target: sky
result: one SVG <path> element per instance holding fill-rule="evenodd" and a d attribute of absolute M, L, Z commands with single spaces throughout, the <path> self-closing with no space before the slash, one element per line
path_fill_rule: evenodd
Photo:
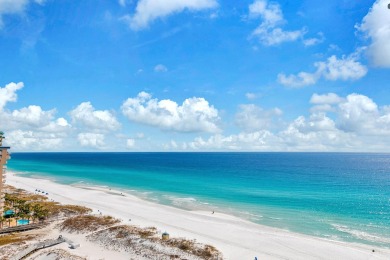
<path fill-rule="evenodd" d="M 249 1 L 193 0 L 0 0 L 0 129 L 6 133 L 4 144 L 12 147 L 13 151 L 280 151 L 385 152 L 390 152 L 390 17 L 389 1 L 317 0 L 253 0 Z"/>

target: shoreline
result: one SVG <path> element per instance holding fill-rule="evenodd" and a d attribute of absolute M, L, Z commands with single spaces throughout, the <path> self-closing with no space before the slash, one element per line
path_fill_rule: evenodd
<path fill-rule="evenodd" d="M 267 259 L 284 259 L 288 258 L 297 259 L 368 259 L 388 259 L 390 253 L 389 249 L 359 244 L 329 240 L 291 232 L 258 224 L 236 217 L 217 212 L 213 213 L 204 211 L 189 211 L 148 201 L 127 193 L 107 188 L 83 185 L 83 187 L 56 183 L 50 180 L 25 177 L 19 176 L 9 171 L 7 175 L 7 184 L 33 192 L 38 188 L 49 193 L 48 198 L 61 203 L 81 205 L 93 209 L 93 213 L 100 213 L 120 219 L 126 224 L 137 225 L 143 227 L 153 226 L 162 231 L 167 231 L 173 237 L 183 237 L 196 240 L 202 243 L 213 245 L 223 253 L 225 259 L 251 259 L 255 257 Z"/>

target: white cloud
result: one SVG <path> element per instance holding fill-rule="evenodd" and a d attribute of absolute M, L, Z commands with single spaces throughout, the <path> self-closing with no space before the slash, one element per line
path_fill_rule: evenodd
<path fill-rule="evenodd" d="M 154 69 L 155 72 L 167 72 L 168 70 L 168 68 L 162 64 L 159 64 L 155 66 Z"/>
<path fill-rule="evenodd" d="M 388 0 L 377 0 L 373 5 L 367 15 L 363 19 L 362 23 L 356 27 L 362 32 L 371 40 L 371 43 L 367 50 L 370 59 L 375 66 L 381 67 L 385 67 L 390 68 L 390 18 L 388 6 L 389 2 Z"/>
<path fill-rule="evenodd" d="M 304 39 L 303 42 L 304 46 L 307 47 L 316 45 L 322 43 L 325 39 L 324 35 L 321 31 L 319 34 L 318 32 L 318 38 L 314 38 Z"/>
<path fill-rule="evenodd" d="M 268 4 L 266 0 L 258 0 L 249 5 L 249 15 L 251 18 L 255 18 L 262 17 L 264 20 L 264 22 L 273 26 L 281 22 L 283 22 L 283 15 L 279 5 L 276 3 L 272 3 Z"/>
<path fill-rule="evenodd" d="M 0 124 L 1 130 L 6 131 L 7 138 L 5 142 L 16 150 L 53 150 L 61 148 L 63 137 L 64 139 L 71 128 L 65 118 L 55 118 L 56 110 L 54 109 L 46 111 L 39 106 L 35 105 L 32 105 L 11 111 L 7 110 L 6 106 L 8 102 L 15 102 L 17 99 L 17 91 L 23 88 L 24 84 L 21 82 L 16 84 L 12 83 L 7 84 L 4 88 L 0 88 Z"/>
<path fill-rule="evenodd" d="M 363 77 L 367 74 L 367 67 L 363 65 L 358 61 L 359 57 L 357 52 L 347 56 L 342 56 L 339 60 L 334 54 L 325 61 L 317 62 L 313 64 L 317 69 L 314 73 L 300 72 L 296 75 L 293 74 L 287 75 L 281 72 L 278 76 L 278 82 L 285 86 L 294 87 L 301 87 L 315 84 L 320 78 L 324 78 L 331 81 L 340 80 L 346 81 L 351 80 L 357 80 Z"/>
<path fill-rule="evenodd" d="M 127 6 L 126 5 L 126 0 L 118 0 L 119 5 L 123 7 Z"/>
<path fill-rule="evenodd" d="M 278 134 L 283 139 L 283 143 L 286 147 L 286 149 L 296 151 L 329 151 L 333 150 L 338 151 L 347 150 L 358 143 L 353 133 L 349 134 L 337 129 L 333 120 L 327 117 L 325 113 L 312 113 L 308 119 L 302 116 L 301 116 L 296 119 L 283 131 Z"/>
<path fill-rule="evenodd" d="M 23 130 L 32 130 L 38 132 L 64 133 L 70 130 L 71 126 L 66 119 L 62 118 L 55 118 L 56 110 L 54 109 L 46 111 L 39 106 L 34 105 L 30 105 L 30 106 L 22 108 L 18 110 L 10 111 L 12 112 L 6 111 L 0 112 L 0 121 L 8 123 L 1 126 L 4 130 L 14 130 L 18 129 Z"/>
<path fill-rule="evenodd" d="M 288 76 L 282 73 L 278 74 L 278 82 L 283 85 L 285 86 L 294 87 L 301 87 L 309 85 L 312 85 L 316 83 L 318 79 L 318 77 L 315 72 L 314 74 L 305 72 L 300 72 L 296 75 L 290 74 Z"/>
<path fill-rule="evenodd" d="M 16 102 L 17 100 L 17 96 L 16 91 L 21 89 L 24 85 L 22 82 L 16 83 L 11 82 L 4 87 L 2 88 L 0 88 L 0 112 L 1 112 L 8 102 Z"/>
<path fill-rule="evenodd" d="M 268 46 L 280 44 L 284 42 L 295 41 L 303 37 L 306 32 L 304 29 L 292 31 L 285 31 L 280 27 L 287 22 L 283 19 L 283 14 L 279 4 L 275 3 L 269 3 L 265 0 L 257 0 L 250 5 L 249 6 L 249 18 L 256 18 L 261 17 L 262 23 L 252 32 L 251 36 L 258 38 L 261 43 Z"/>
<path fill-rule="evenodd" d="M 104 147 L 105 143 L 104 142 L 105 137 L 103 134 L 91 133 L 79 133 L 77 137 L 79 142 L 81 146 L 87 147 L 96 148 L 100 149 Z"/>
<path fill-rule="evenodd" d="M 32 2 L 34 2 L 41 5 L 46 1 L 43 0 L 0 0 L 0 28 L 4 27 L 3 26 L 2 16 L 5 15 L 18 14 L 22 14 L 25 10 L 28 4 Z"/>
<path fill-rule="evenodd" d="M 227 135 L 215 134 L 206 139 L 198 137 L 191 142 L 182 145 L 183 149 L 204 150 L 221 150 L 276 151 L 387 151 L 390 143 L 390 106 L 379 107 L 373 100 L 366 96 L 358 94 L 351 94 L 345 97 L 340 97 L 332 92 L 324 95 L 313 94 L 310 102 L 316 106 L 326 106 L 331 109 L 324 111 L 315 110 L 307 117 L 303 116 L 299 116 L 284 128 L 278 131 L 271 132 L 267 127 L 260 130 L 253 129 L 253 132 L 242 132 L 238 134 Z"/>
<path fill-rule="evenodd" d="M 339 117 L 339 120 L 338 124 L 341 129 L 348 132 L 360 132 L 362 131 L 366 133 L 376 132 L 377 133 L 385 129 L 389 129 L 390 125 L 382 124 L 379 123 L 380 115 L 377 104 L 376 104 L 369 98 L 363 95 L 356 94 L 348 95 L 346 101 L 339 104 L 339 109 L 338 113 Z"/>
<path fill-rule="evenodd" d="M 169 99 L 163 100 L 152 99 L 151 95 L 145 92 L 140 92 L 137 97 L 127 99 L 123 104 L 121 108 L 123 113 L 129 120 L 140 123 L 158 127 L 165 130 L 171 130 L 179 132 L 219 132 L 220 130 L 217 124 L 220 119 L 218 115 L 218 110 L 209 105 L 208 101 L 203 98 L 198 98 L 196 97 L 185 99 L 181 106 Z"/>
<path fill-rule="evenodd" d="M 106 110 L 97 110 L 92 106 L 90 102 L 84 102 L 79 105 L 73 110 L 69 113 L 72 119 L 72 123 L 79 124 L 85 127 L 90 131 L 97 130 L 116 130 L 120 128 L 120 124 L 112 113 Z"/>
<path fill-rule="evenodd" d="M 13 120 L 17 122 L 23 123 L 25 125 L 36 127 L 44 126 L 50 123 L 50 122 L 53 118 L 55 113 L 55 110 L 44 111 L 40 106 L 32 105 L 29 106 L 24 108 L 22 108 L 19 110 L 14 110 L 11 115 Z"/>
<path fill-rule="evenodd" d="M 249 100 L 253 100 L 258 98 L 262 95 L 255 93 L 249 92 L 245 94 L 246 98 Z"/>
<path fill-rule="evenodd" d="M 54 121 L 52 121 L 48 124 L 39 129 L 45 132 L 65 132 L 69 130 L 72 127 L 65 118 L 59 118 Z"/>
<path fill-rule="evenodd" d="M 249 133 L 240 133 L 236 135 L 232 135 L 226 136 L 218 134 L 212 136 L 205 140 L 201 137 L 195 138 L 195 140 L 184 145 L 183 147 L 188 148 L 195 150 L 211 150 L 209 151 L 218 150 L 254 150 L 259 151 L 278 150 L 280 139 L 270 132 L 266 130 L 262 130 Z"/>
<path fill-rule="evenodd" d="M 126 143 L 126 147 L 129 148 L 134 148 L 135 144 L 135 140 L 133 139 L 127 139 Z"/>
<path fill-rule="evenodd" d="M 331 55 L 326 62 L 318 62 L 314 64 L 318 69 L 317 73 L 321 73 L 323 77 L 329 80 L 335 81 L 336 80 L 356 80 L 361 78 L 365 76 L 367 72 L 367 68 L 359 62 L 357 61 L 358 57 L 351 55 L 347 57 L 343 56 L 340 60 L 335 55 Z"/>
<path fill-rule="evenodd" d="M 208 9 L 216 8 L 218 4 L 216 0 L 139 0 L 137 4 L 135 14 L 124 16 L 123 19 L 128 22 L 130 27 L 134 30 L 140 30 L 148 27 L 150 23 L 157 19 L 166 17 L 175 13 L 183 12 L 185 10 L 194 11 L 198 11 Z"/>
<path fill-rule="evenodd" d="M 40 132 L 32 131 L 15 130 L 7 132 L 7 144 L 11 146 L 13 150 L 26 151 L 55 150 L 60 149 L 63 145 L 63 136 L 55 134 L 49 134 Z"/>
<path fill-rule="evenodd" d="M 246 133 L 244 132 L 227 136 L 219 135 L 214 135 L 205 140 L 200 137 L 189 143 L 188 148 L 196 150 L 231 150 L 264 151 L 323 151 L 348 149 L 352 145 L 357 142 L 352 137 L 353 133 L 346 133 L 336 128 L 334 121 L 328 117 L 323 113 L 317 113 L 311 115 L 308 120 L 304 116 L 300 116 L 287 126 L 287 128 L 279 132 L 275 133 L 265 129 Z"/>
<path fill-rule="evenodd" d="M 63 139 L 67 137 L 71 129 L 71 125 L 63 118 L 55 118 L 55 110 L 44 111 L 40 106 L 30 106 L 9 112 L 8 111 L 0 112 L 0 122 L 8 122 L 0 127 L 6 131 L 7 139 L 7 144 L 11 146 L 15 151 L 30 150 L 32 151 L 37 150 L 52 150 L 61 149 L 63 146 Z"/>
<path fill-rule="evenodd" d="M 8 14 L 19 13 L 23 12 L 26 5 L 28 4 L 29 0 L 0 0 L 0 14 Z"/>
<path fill-rule="evenodd" d="M 248 131 L 268 129 L 272 126 L 273 121 L 277 118 L 282 115 L 282 111 L 278 108 L 276 108 L 269 110 L 265 110 L 253 104 L 247 104 L 245 105 L 240 105 L 239 110 L 235 117 L 235 121 L 238 126 L 243 129 Z"/>
<path fill-rule="evenodd" d="M 314 93 L 311 98 L 309 102 L 315 105 L 309 109 L 312 113 L 321 112 L 326 112 L 326 111 L 330 112 L 334 112 L 337 110 L 336 109 L 333 105 L 341 103 L 344 99 L 340 97 L 336 94 L 334 93 L 330 93 L 321 95 Z"/>
<path fill-rule="evenodd" d="M 315 104 L 337 104 L 344 100 L 344 99 L 340 97 L 336 94 L 334 93 L 330 93 L 322 95 L 320 95 L 316 93 L 314 93 L 311 98 L 310 101 L 310 103 Z"/>

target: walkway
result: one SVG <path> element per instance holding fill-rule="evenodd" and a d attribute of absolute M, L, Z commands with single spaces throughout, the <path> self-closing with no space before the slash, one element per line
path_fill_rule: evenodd
<path fill-rule="evenodd" d="M 23 259 L 29 255 L 41 249 L 57 245 L 66 241 L 66 239 L 61 236 L 60 235 L 57 239 L 47 240 L 34 244 L 30 246 L 26 249 L 20 252 L 16 255 L 13 257 L 9 259 L 13 260 L 19 260 Z"/>
<path fill-rule="evenodd" d="M 13 227 L 8 228 L 0 229 L 0 234 L 4 234 L 8 233 L 17 232 L 25 231 L 35 229 L 41 228 L 47 225 L 48 224 L 42 223 L 38 223 L 36 224 L 32 224 L 24 225 Z"/>

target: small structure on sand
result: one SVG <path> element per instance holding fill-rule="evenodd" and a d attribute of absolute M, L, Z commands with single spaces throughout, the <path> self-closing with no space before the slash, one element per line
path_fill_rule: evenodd
<path fill-rule="evenodd" d="M 169 233 L 165 232 L 162 234 L 162 240 L 169 240 Z"/>

